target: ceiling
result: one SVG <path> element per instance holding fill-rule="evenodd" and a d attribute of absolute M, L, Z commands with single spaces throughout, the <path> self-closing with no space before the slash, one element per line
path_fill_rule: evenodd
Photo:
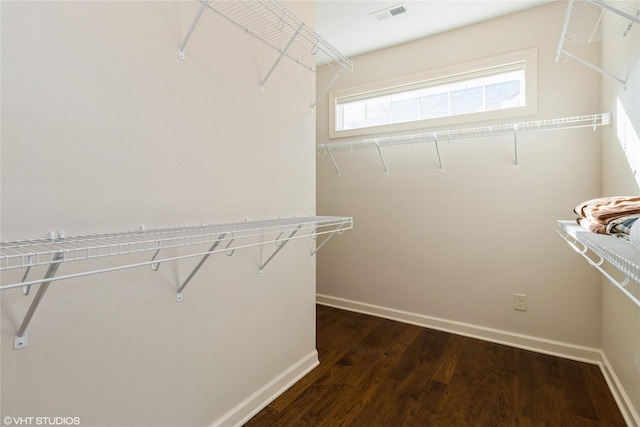
<path fill-rule="evenodd" d="M 541 5 L 554 0 L 404 0 L 383 1 L 375 0 L 316 0 L 316 32 L 344 55 L 349 57 L 410 41 Z M 407 12 L 378 21 L 372 17 L 371 13 L 399 5 L 403 5 Z"/>

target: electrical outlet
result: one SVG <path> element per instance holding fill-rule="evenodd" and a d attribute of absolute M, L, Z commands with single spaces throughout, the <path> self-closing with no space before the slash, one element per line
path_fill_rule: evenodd
<path fill-rule="evenodd" d="M 514 294 L 514 309 L 517 310 L 521 311 L 525 311 L 527 310 L 526 305 L 526 295 L 522 294 Z"/>

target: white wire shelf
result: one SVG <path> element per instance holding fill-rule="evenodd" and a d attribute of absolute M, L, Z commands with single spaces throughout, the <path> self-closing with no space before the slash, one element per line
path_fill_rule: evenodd
<path fill-rule="evenodd" d="M 583 228 L 574 220 L 557 220 L 556 231 L 575 251 L 585 258 L 588 263 L 598 269 L 610 283 L 618 288 L 635 304 L 640 308 L 640 298 L 628 289 L 630 280 L 635 281 L 638 288 L 636 294 L 640 296 L 640 249 L 629 242 L 611 235 L 603 235 L 591 232 Z M 605 260 L 620 271 L 625 277 L 621 280 L 617 280 L 601 267 Z M 590 250 L 597 259 L 593 259 L 587 255 Z"/>
<path fill-rule="evenodd" d="M 276 248 L 269 257 L 260 264 L 258 272 L 262 276 L 263 270 L 289 241 L 308 237 L 315 239 L 322 235 L 327 235 L 322 242 L 316 244 L 310 255 L 311 260 L 334 234 L 353 228 L 352 217 L 312 216 L 308 217 L 253 221 L 175 228 L 130 231 L 69 237 L 62 233 L 51 233 L 49 238 L 0 242 L 0 271 L 25 269 L 22 281 L 0 285 L 0 290 L 22 287 L 24 295 L 28 295 L 32 285 L 40 285 L 28 311 L 15 337 L 14 349 L 25 348 L 28 343 L 27 328 L 51 282 L 143 266 L 151 266 L 152 270 L 157 271 L 161 263 L 195 257 L 201 257 L 200 261 L 178 288 L 176 298 L 178 302 L 183 300 L 183 291 L 211 254 L 222 252 L 231 257 L 235 250 L 274 243 Z M 139 262 L 124 262 L 114 267 L 86 269 L 78 272 L 57 276 L 58 268 L 67 262 L 89 260 L 151 251 L 155 251 L 150 260 Z M 194 247 L 189 253 L 158 258 L 158 254 L 164 249 Z M 26 280 L 31 268 L 44 265 L 49 266 L 42 279 Z"/>
<path fill-rule="evenodd" d="M 281 4 L 275 0 L 204 0 L 201 7 L 183 41 L 180 47 L 178 57 L 184 60 L 186 45 L 205 8 L 209 7 L 250 34 L 257 38 L 281 54 L 260 83 L 260 91 L 264 90 L 264 85 L 283 56 L 287 57 L 311 71 L 315 71 L 318 64 L 327 64 L 338 67 L 337 77 L 344 70 L 353 71 L 353 63 Z"/>
<path fill-rule="evenodd" d="M 296 38 L 285 54 L 289 58 L 312 71 L 315 71 L 317 63 L 326 64 L 335 63 L 349 71 L 353 71 L 353 63 L 277 1 L 271 0 L 243 1 L 210 1 L 210 7 L 246 31 L 278 51 L 282 51 L 293 36 L 297 34 Z"/>
<path fill-rule="evenodd" d="M 518 166 L 518 143 L 517 138 L 518 134 L 592 127 L 595 131 L 597 127 L 611 124 L 611 112 L 598 114 L 505 124 L 429 132 L 423 132 L 418 134 L 396 135 L 345 140 L 317 145 L 317 154 L 329 154 L 339 176 L 341 172 L 331 151 L 338 150 L 349 150 L 369 148 L 377 148 L 385 170 L 388 174 L 388 169 L 381 148 L 391 146 L 422 143 L 434 143 L 435 145 L 441 170 L 444 170 L 443 164 L 438 145 L 439 142 L 459 139 L 482 138 L 490 138 L 501 135 L 512 135 L 514 140 L 515 165 Z"/>
<path fill-rule="evenodd" d="M 609 72 L 571 52 L 571 48 L 596 43 L 600 41 L 618 37 L 626 37 L 633 29 L 634 24 L 640 24 L 640 0 L 619 0 L 613 1 L 591 0 L 583 0 L 577 1 L 569 0 L 566 11 L 565 18 L 556 54 L 556 61 L 560 60 L 563 55 L 578 61 L 587 66 L 625 85 L 626 80 Z"/>
<path fill-rule="evenodd" d="M 145 230 L 63 237 L 57 236 L 51 238 L 9 241 L 0 243 L 0 271 L 47 265 L 51 263 L 77 261 L 165 249 L 205 244 L 220 241 L 229 241 L 289 232 L 295 230 L 312 230 L 311 234 L 316 235 L 325 233 L 328 227 L 341 226 L 345 229 L 352 228 L 352 219 L 348 217 L 302 217 L 300 218 L 278 219 L 176 228 Z M 7 289 L 16 285 L 2 285 L 0 289 Z M 56 256 L 62 256 L 56 261 Z M 221 249 L 216 252 L 225 251 Z"/>

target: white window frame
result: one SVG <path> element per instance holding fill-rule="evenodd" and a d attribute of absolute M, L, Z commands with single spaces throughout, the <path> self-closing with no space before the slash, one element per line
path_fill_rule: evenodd
<path fill-rule="evenodd" d="M 349 137 L 441 126 L 447 126 L 484 120 L 490 120 L 537 114 L 537 48 L 529 49 L 435 70 L 355 87 L 330 92 L 330 122 L 329 135 L 331 139 L 336 138 Z M 491 69 L 503 68 L 519 64 L 523 64 L 525 75 L 525 106 L 420 120 L 343 130 L 336 130 L 338 104 L 347 100 L 363 99 L 372 96 L 377 96 L 392 92 L 400 92 L 404 90 L 409 90 L 413 87 L 457 81 L 471 80 L 479 75 L 490 73 Z"/>

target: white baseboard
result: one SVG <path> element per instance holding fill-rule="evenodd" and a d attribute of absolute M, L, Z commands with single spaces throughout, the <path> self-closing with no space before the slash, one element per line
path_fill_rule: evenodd
<path fill-rule="evenodd" d="M 607 383 L 629 427 L 640 427 L 640 417 L 621 384 L 606 357 L 600 349 L 579 346 L 520 334 L 422 315 L 414 313 L 318 294 L 317 299 L 318 304 L 388 319 L 483 340 L 536 352 L 599 365 Z M 319 365 L 318 352 L 314 350 L 265 385 L 214 422 L 210 427 L 240 426 L 249 420 L 313 369 Z"/>
<path fill-rule="evenodd" d="M 629 398 L 601 349 L 586 347 L 520 334 L 459 322 L 447 320 L 360 302 L 330 296 L 317 293 L 316 300 L 318 304 L 388 319 L 487 341 L 577 361 L 599 365 L 610 389 L 627 424 L 631 427 L 640 427 L 640 418 Z"/>
<path fill-rule="evenodd" d="M 249 420 L 313 369 L 319 365 L 319 360 L 317 350 L 315 350 L 304 357 L 247 398 L 214 422 L 210 427 L 222 427 L 241 426 Z"/>
<path fill-rule="evenodd" d="M 600 366 L 604 377 L 623 416 L 626 422 L 629 427 L 640 427 L 640 415 L 637 411 L 632 402 L 615 373 L 604 353 L 602 353 Z"/>
<path fill-rule="evenodd" d="M 318 304 L 398 321 L 437 330 L 519 348 L 578 361 L 596 364 L 601 363 L 601 353 L 600 349 L 574 345 L 556 341 L 490 328 L 413 313 L 325 295 L 317 294 L 316 300 Z"/>

